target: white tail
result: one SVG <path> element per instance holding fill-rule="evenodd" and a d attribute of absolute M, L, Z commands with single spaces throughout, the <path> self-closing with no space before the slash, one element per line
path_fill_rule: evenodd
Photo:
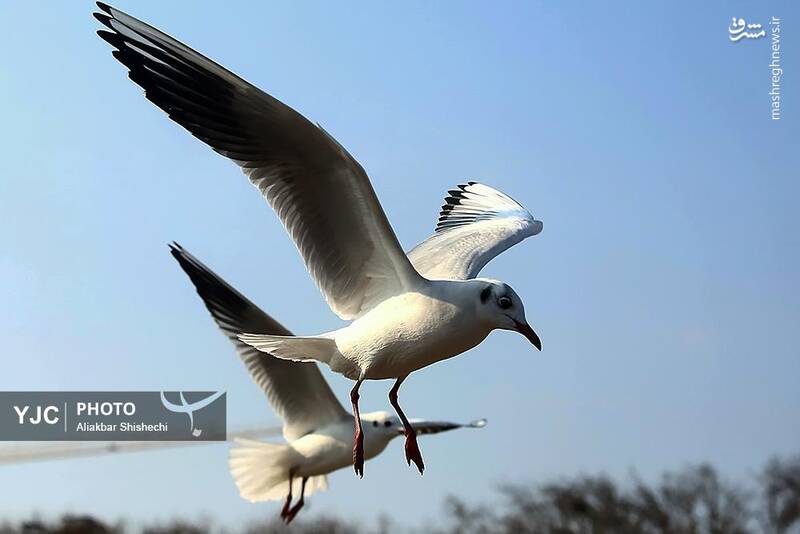
<path fill-rule="evenodd" d="M 229 462 L 230 470 L 242 498 L 253 502 L 285 499 L 289 492 L 289 469 L 304 459 L 290 445 L 269 443 L 237 438 L 238 447 L 231 448 Z M 324 491 L 328 487 L 326 475 L 309 477 L 304 495 L 309 496 L 316 490 Z M 292 493 L 297 497 L 300 493 L 301 478 L 297 477 L 293 481 Z"/>
<path fill-rule="evenodd" d="M 249 334 L 245 333 L 238 336 L 241 341 L 259 350 L 280 359 L 296 361 L 316 361 L 329 364 L 331 359 L 338 352 L 336 344 L 332 339 L 320 337 L 281 336 L 262 334 Z"/>

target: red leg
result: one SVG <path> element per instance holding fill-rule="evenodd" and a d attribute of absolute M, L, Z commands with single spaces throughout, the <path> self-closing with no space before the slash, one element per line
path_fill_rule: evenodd
<path fill-rule="evenodd" d="M 363 478 L 364 464 L 364 440 L 358 403 L 359 399 L 359 389 L 364 379 L 360 378 L 353 387 L 350 394 L 354 413 L 355 425 L 355 429 L 353 453 L 353 464 L 355 472 L 360 478 Z"/>
<path fill-rule="evenodd" d="M 289 490 L 283 507 L 281 512 L 280 517 L 285 521 L 288 514 L 290 510 L 290 506 L 292 499 L 293 470 L 290 470 L 289 475 Z"/>
<path fill-rule="evenodd" d="M 406 376 L 397 379 L 389 394 L 389 398 L 390 402 L 396 411 L 404 426 L 405 439 L 405 452 L 408 465 L 413 461 L 421 474 L 423 474 L 424 468 L 424 463 L 417 443 L 416 432 L 410 424 L 404 413 L 397 402 L 398 391 Z"/>
<path fill-rule="evenodd" d="M 294 518 L 299 511 L 304 505 L 304 496 L 305 488 L 308 477 L 303 477 L 301 485 L 301 492 L 300 497 L 298 501 L 291 509 L 288 513 L 285 522 L 288 525 Z"/>

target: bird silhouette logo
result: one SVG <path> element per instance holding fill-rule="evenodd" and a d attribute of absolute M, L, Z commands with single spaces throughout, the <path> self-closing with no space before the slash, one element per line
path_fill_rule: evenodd
<path fill-rule="evenodd" d="M 193 437 L 199 437 L 202 433 L 202 429 L 195 427 L 194 422 L 194 412 L 198 411 L 211 404 L 224 394 L 222 391 L 214 393 L 203 399 L 193 403 L 187 403 L 183 392 L 179 392 L 180 404 L 175 404 L 168 400 L 163 390 L 160 395 L 163 406 L 172 412 L 179 413 L 186 413 L 189 419 L 191 433 Z"/>

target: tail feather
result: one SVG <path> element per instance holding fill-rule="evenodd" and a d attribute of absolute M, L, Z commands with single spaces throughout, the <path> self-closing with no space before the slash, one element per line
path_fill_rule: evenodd
<path fill-rule="evenodd" d="M 329 364 L 332 357 L 339 351 L 333 339 L 321 337 L 309 337 L 281 336 L 262 334 L 253 334 L 245 333 L 238 336 L 241 341 L 261 351 L 280 359 L 303 362 L 314 361 Z"/>
<path fill-rule="evenodd" d="M 288 445 L 268 443 L 244 439 L 237 439 L 238 446 L 231 449 L 229 461 L 230 471 L 239 490 L 241 497 L 251 502 L 285 499 L 289 492 L 289 471 L 291 466 L 302 460 L 302 456 Z M 327 477 L 323 475 L 308 478 L 304 495 L 309 496 L 316 490 L 323 491 L 327 489 Z M 294 477 L 292 491 L 293 495 L 299 495 L 300 491 L 301 478 Z"/>

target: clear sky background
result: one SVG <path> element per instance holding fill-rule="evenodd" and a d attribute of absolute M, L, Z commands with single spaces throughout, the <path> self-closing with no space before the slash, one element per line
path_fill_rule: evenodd
<path fill-rule="evenodd" d="M 483 274 L 509 282 L 525 300 L 528 317 L 543 339 L 544 351 L 538 354 L 521 335 L 498 331 L 470 353 L 414 374 L 403 387 L 402 403 L 411 416 L 465 421 L 486 416 L 488 427 L 422 439 L 426 476 L 404 465 L 401 439 L 368 465 L 362 481 L 346 469 L 330 477 L 331 491 L 312 497 L 311 509 L 369 519 L 385 512 L 411 525 L 440 513 L 443 496 L 453 493 L 471 500 L 490 499 L 498 483 L 537 481 L 586 472 L 625 477 L 634 469 L 647 480 L 690 463 L 710 460 L 731 477 L 746 479 L 771 455 L 797 452 L 800 441 L 800 301 L 800 239 L 797 231 L 800 9 L 789 2 L 752 3 L 576 3 L 360 2 L 355 4 L 125 1 L 117 6 L 186 42 L 326 127 L 364 165 L 403 245 L 409 249 L 432 231 L 444 191 L 465 180 L 480 180 L 506 191 L 544 221 L 544 232 L 490 262 Z M 98 36 L 90 2 L 0 2 L 0 142 L 0 342 L 0 389 L 228 390 L 230 428 L 278 421 L 223 336 L 219 334 L 166 245 L 175 239 L 296 333 L 314 333 L 338 326 L 275 215 L 237 168 L 172 123 L 144 97 Z M 277 514 L 278 504 L 252 505 L 240 499 L 227 470 L 227 445 L 0 468 L 0 518 L 75 512 L 135 520 L 204 514 L 228 525 Z M 772 15 L 783 19 L 783 119 L 770 121 L 769 39 L 729 42 L 727 29 L 732 16 L 766 24 Z M 371 382 L 362 388 L 364 410 L 386 409 L 389 382 Z M 351 383 L 324 370 L 339 398 L 345 400 Z"/>

